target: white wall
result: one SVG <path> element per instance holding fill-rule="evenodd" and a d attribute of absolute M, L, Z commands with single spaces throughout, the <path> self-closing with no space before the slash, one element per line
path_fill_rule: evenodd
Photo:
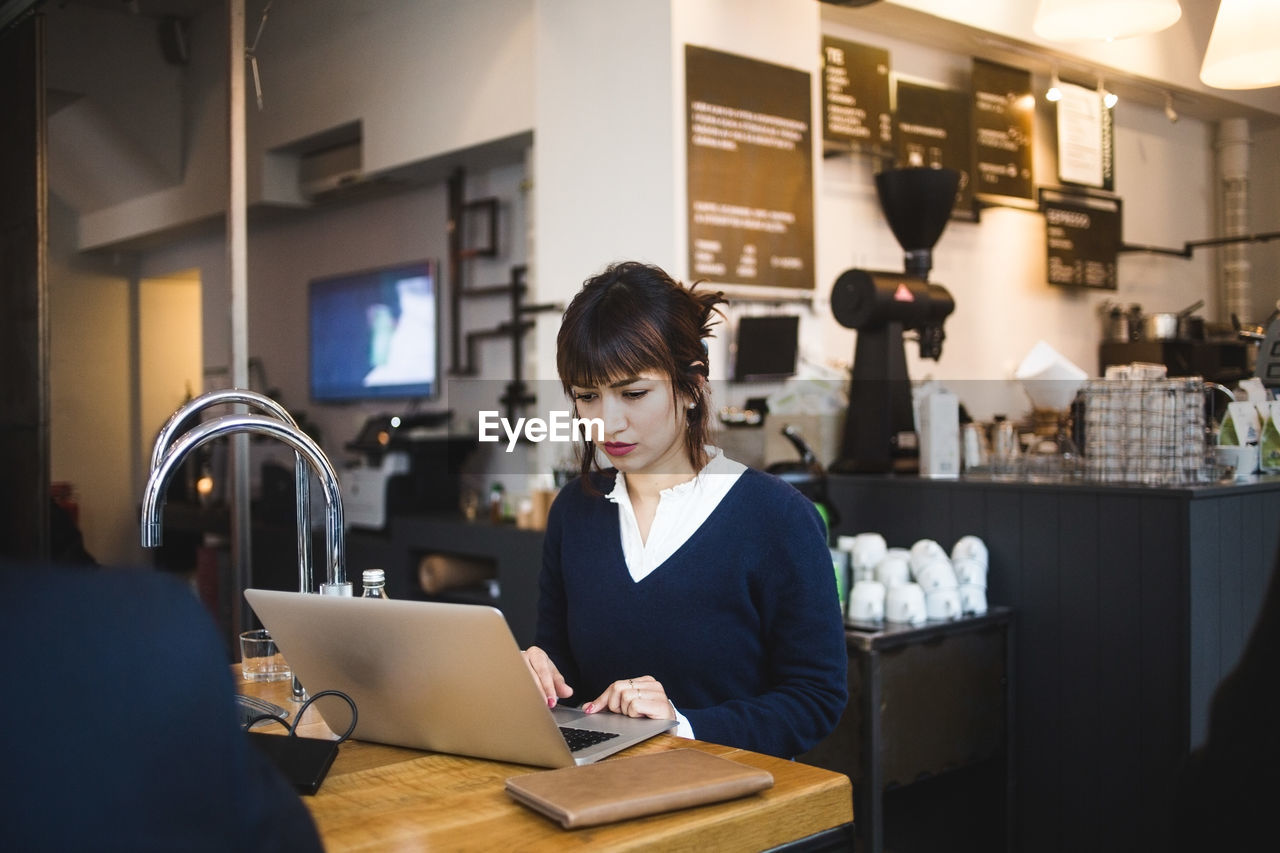
<path fill-rule="evenodd" d="M 136 431 L 133 415 L 133 339 L 131 319 L 134 294 L 132 267 L 115 267 L 111 261 L 71 256 L 50 250 L 48 274 L 51 480 L 73 482 L 80 506 L 79 521 L 86 549 L 101 562 L 133 562 L 138 554 L 137 499 L 132 468 Z M 49 207 L 50 245 L 66 244 L 73 239 L 74 215 L 54 199 Z"/>

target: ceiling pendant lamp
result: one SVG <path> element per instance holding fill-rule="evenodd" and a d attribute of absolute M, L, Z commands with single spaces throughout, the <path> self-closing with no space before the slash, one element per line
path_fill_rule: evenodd
<path fill-rule="evenodd" d="M 1275 0 L 1221 0 L 1200 73 L 1200 79 L 1207 86 L 1224 89 L 1251 89 L 1280 85 L 1280 3 Z"/>
<path fill-rule="evenodd" d="M 1033 25 L 1034 32 L 1040 37 L 1053 41 L 1108 41 L 1158 32 L 1174 24 L 1181 16 L 1181 8 L 1177 0 L 1041 0 Z"/>

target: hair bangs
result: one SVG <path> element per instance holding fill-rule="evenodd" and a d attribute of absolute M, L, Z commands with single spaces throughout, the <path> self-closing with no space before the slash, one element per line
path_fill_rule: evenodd
<path fill-rule="evenodd" d="M 675 372 L 668 346 L 661 332 L 646 316 L 616 302 L 600 305 L 597 316 L 575 333 L 562 334 L 558 352 L 559 372 L 567 390 L 574 386 L 586 388 L 606 386 L 653 369 L 669 376 Z"/>

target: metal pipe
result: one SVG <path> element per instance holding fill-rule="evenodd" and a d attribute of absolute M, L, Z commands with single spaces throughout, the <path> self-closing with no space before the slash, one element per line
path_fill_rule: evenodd
<path fill-rule="evenodd" d="M 1221 210 L 1221 232 L 1229 238 L 1249 234 L 1248 184 L 1250 136 L 1248 119 L 1230 118 L 1219 122 L 1217 141 Z M 1244 244 L 1228 244 L 1220 256 L 1220 265 L 1224 314 L 1228 317 L 1234 315 L 1247 318 L 1252 314 L 1251 297 L 1251 270 Z"/>
<path fill-rule="evenodd" d="M 230 356 L 231 384 L 236 387 L 247 387 L 249 354 L 248 340 L 247 199 L 247 140 L 245 106 L 245 0 L 227 0 L 227 89 L 228 191 L 226 213 L 226 254 L 230 301 Z M 247 436 L 240 436 L 231 442 L 231 467 L 235 474 L 231 478 L 231 543 L 233 563 L 238 574 L 237 586 L 242 589 L 252 582 L 252 552 L 250 510 L 249 444 Z M 236 603 L 242 629 L 249 628 L 248 614 Z"/>
<path fill-rule="evenodd" d="M 189 454 L 205 443 L 219 437 L 240 434 L 258 434 L 276 438 L 291 446 L 306 459 L 320 481 L 326 502 L 326 543 L 327 565 L 326 582 L 320 589 L 321 594 L 352 595 L 352 587 L 345 574 L 344 524 L 342 503 L 336 471 L 319 446 L 297 427 L 275 418 L 248 414 L 232 414 L 219 417 L 196 426 L 175 441 L 149 477 L 144 491 L 141 514 L 141 543 L 143 547 L 156 547 L 162 543 L 162 520 L 163 496 L 173 473 Z"/>
<path fill-rule="evenodd" d="M 154 472 L 161 463 L 167 451 L 176 439 L 184 421 L 205 408 L 223 404 L 242 404 L 253 406 L 297 429 L 297 422 L 282 405 L 269 397 L 247 389 L 231 388 L 209 392 L 186 403 L 173 414 L 160 429 L 152 450 L 149 470 Z M 314 587 L 312 568 L 313 562 L 311 533 L 309 468 L 302 454 L 295 450 L 295 484 L 297 539 L 299 574 L 299 592 L 310 592 Z"/>

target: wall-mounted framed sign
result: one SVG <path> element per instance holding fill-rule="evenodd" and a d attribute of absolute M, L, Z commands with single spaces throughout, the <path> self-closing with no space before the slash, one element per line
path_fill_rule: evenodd
<path fill-rule="evenodd" d="M 974 191 L 980 199 L 1034 209 L 1035 191 L 1032 154 L 1035 101 L 1030 72 L 975 58 L 972 62 L 972 82 L 974 146 Z"/>
<path fill-rule="evenodd" d="M 1041 188 L 1039 192 L 1040 208 L 1045 217 L 1047 264 L 1047 279 L 1050 284 L 1115 290 L 1117 286 L 1117 261 L 1122 242 L 1122 228 L 1121 201 L 1118 197 L 1077 190 Z"/>
<path fill-rule="evenodd" d="M 893 142 L 893 124 L 890 97 L 889 52 L 884 49 L 825 36 L 822 40 L 823 74 L 823 94 L 822 99 L 824 148 L 831 150 L 877 151 L 888 147 Z"/>
<path fill-rule="evenodd" d="M 689 266 L 692 278 L 711 282 L 814 290 L 813 167 L 810 74 L 805 71 L 686 44 L 687 191 Z"/>
<path fill-rule="evenodd" d="M 1060 181 L 1110 191 L 1114 189 L 1114 113 L 1104 105 L 1102 95 L 1098 90 L 1060 81 L 1061 98 L 1056 105 L 1058 175 Z"/>
<path fill-rule="evenodd" d="M 972 169 L 973 157 L 971 125 L 971 104 L 968 93 L 922 85 L 899 79 L 896 83 L 895 140 L 895 162 L 898 167 L 952 168 L 959 172 L 961 176 L 952 218 L 974 221 L 978 218 L 973 193 Z"/>

